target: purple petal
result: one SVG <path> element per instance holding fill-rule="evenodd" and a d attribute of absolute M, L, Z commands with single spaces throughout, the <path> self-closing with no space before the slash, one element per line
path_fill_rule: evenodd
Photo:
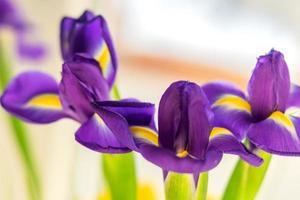
<path fill-rule="evenodd" d="M 135 140 L 132 134 L 129 129 L 129 126 L 125 118 L 121 115 L 117 113 L 108 110 L 100 106 L 95 106 L 95 110 L 96 112 L 100 117 L 106 125 L 120 142 L 125 146 L 132 150 L 138 150 L 138 148 L 135 142 Z"/>
<path fill-rule="evenodd" d="M 260 56 L 259 58 L 248 85 L 249 101 L 251 105 L 252 114 L 257 121 L 262 120 L 269 116 L 272 112 L 277 111 L 284 112 L 286 108 L 288 100 L 290 85 L 290 79 L 289 74 L 288 67 L 284 59 L 283 54 L 275 50 L 271 50 L 271 52 L 264 56 Z"/>
<path fill-rule="evenodd" d="M 60 100 L 58 94 L 58 85 L 55 80 L 46 74 L 38 72 L 27 72 L 18 76 L 12 80 L 4 92 L 1 98 L 1 102 L 3 107 L 9 112 L 14 115 L 26 121 L 37 123 L 49 123 L 60 119 L 67 116 L 62 110 Z"/>
<path fill-rule="evenodd" d="M 193 156 L 202 159 L 204 158 L 208 142 L 209 132 L 210 134 L 213 115 L 209 107 L 209 103 L 201 88 L 197 84 L 184 81 L 179 81 L 172 84 L 163 95 L 160 102 L 158 115 L 159 121 L 159 142 L 162 147 L 178 152 L 186 150 Z"/>
<path fill-rule="evenodd" d="M 218 164 L 221 160 L 222 156 L 222 153 L 215 151 L 208 152 L 207 156 L 206 154 L 207 159 L 205 160 L 195 159 L 189 156 L 182 158 L 175 155 L 174 152 L 168 149 L 163 148 L 152 145 L 142 145 L 140 148 L 140 152 L 143 156 L 146 159 L 166 171 L 174 171 L 180 173 L 197 173 L 210 170 L 211 169 L 218 165 Z"/>
<path fill-rule="evenodd" d="M 103 70 L 104 75 L 108 82 L 110 87 L 113 85 L 115 78 L 117 67 L 117 60 L 116 55 L 111 38 L 107 24 L 105 20 L 102 16 L 92 17 L 92 13 L 86 12 L 78 19 L 74 19 L 67 17 L 64 18 L 61 23 L 61 45 L 62 53 L 64 60 L 70 60 L 77 53 L 83 53 L 87 54 L 91 56 L 98 61 L 99 61 L 100 65 Z"/>
<path fill-rule="evenodd" d="M 60 85 L 60 89 L 65 109 L 70 111 L 73 115 L 78 121 L 83 122 L 90 118 L 94 111 L 91 103 L 98 100 L 104 100 L 108 98 L 108 87 L 105 80 L 103 78 L 97 65 L 94 65 L 90 62 L 83 62 L 83 60 L 78 60 L 66 62 L 63 66 L 62 79 Z"/>
<path fill-rule="evenodd" d="M 224 153 L 237 155 L 241 157 L 242 159 L 255 166 L 258 166 L 262 164 L 263 160 L 259 157 L 247 150 L 243 144 L 239 141 L 232 135 L 230 135 L 221 132 L 221 133 L 216 136 L 213 137 L 210 142 L 209 145 L 208 151 L 218 151 Z"/>
<path fill-rule="evenodd" d="M 44 58 L 46 54 L 45 46 L 43 44 L 39 43 L 34 43 L 26 41 L 26 40 L 24 37 L 24 33 L 20 33 L 18 37 L 18 43 L 17 41 L 18 48 L 18 52 L 21 57 L 21 58 L 30 59 L 36 60 Z M 28 33 L 26 33 L 26 34 L 30 34 Z"/>
<path fill-rule="evenodd" d="M 139 102 L 135 100 L 124 100 L 120 101 L 107 101 L 97 102 L 97 106 L 99 106 L 104 108 L 112 112 L 118 113 L 124 117 L 129 125 L 132 126 L 143 126 L 153 128 L 151 129 L 156 130 L 154 122 L 154 118 L 155 108 L 154 104 L 149 103 Z"/>
<path fill-rule="evenodd" d="M 249 129 L 247 135 L 251 142 L 257 146 L 257 147 L 262 149 L 270 153 L 281 155 L 299 156 L 300 154 L 299 129 L 300 130 L 299 126 L 300 122 L 299 118 L 292 117 L 284 114 L 278 111 L 274 112 L 269 118 L 260 122 L 253 124 Z"/>
<path fill-rule="evenodd" d="M 221 97 L 225 95 L 232 95 L 240 97 L 244 99 L 245 99 L 245 94 L 241 90 L 231 83 L 229 82 L 223 82 L 220 81 L 216 82 L 210 82 L 206 84 L 203 85 L 202 88 L 207 97 L 211 104 L 212 104 L 216 101 Z"/>
<path fill-rule="evenodd" d="M 131 151 L 131 150 L 126 147 L 119 142 L 115 136 L 111 131 L 105 124 L 100 117 L 96 114 L 81 125 L 80 129 L 76 132 L 75 137 L 78 142 L 84 146 L 92 150 L 104 153 L 125 153 Z"/>
<path fill-rule="evenodd" d="M 228 129 L 241 141 L 245 136 L 246 132 L 252 121 L 251 111 L 251 107 L 249 103 L 245 100 L 245 96 L 242 91 L 238 89 L 233 85 L 228 83 L 218 82 L 214 82 L 206 84 L 202 87 L 209 100 L 212 106 L 212 109 L 215 115 L 214 117 L 214 121 L 213 125 L 216 127 L 222 127 Z"/>
<path fill-rule="evenodd" d="M 291 85 L 289 97 L 288 103 L 288 107 L 295 107 L 300 108 L 300 87 L 298 85 L 292 84 L 294 85 Z"/>
<path fill-rule="evenodd" d="M 4 25 L 13 27 L 15 30 L 20 31 L 24 30 L 27 26 L 27 22 L 26 22 L 22 19 L 24 18 L 21 14 L 20 12 L 11 0 L 1 0 L 0 3 L 0 26 Z"/>

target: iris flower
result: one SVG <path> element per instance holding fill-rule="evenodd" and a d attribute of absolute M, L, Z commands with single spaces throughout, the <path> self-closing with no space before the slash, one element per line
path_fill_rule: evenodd
<path fill-rule="evenodd" d="M 14 3 L 10 0 L 0 0 L 0 29 L 2 29 L 8 27 L 12 29 L 16 36 L 17 42 L 17 49 L 19 54 L 22 58 L 37 59 L 41 58 L 44 56 L 45 52 L 43 45 L 35 43 L 29 42 L 27 41 L 29 36 L 31 35 L 33 31 L 33 27 L 25 20 L 24 21 L 24 17 L 17 6 L 13 4 Z"/>
<path fill-rule="evenodd" d="M 62 56 L 65 61 L 71 60 L 74 55 L 78 53 L 89 55 L 93 58 L 98 61 L 101 68 L 104 76 L 107 80 L 109 86 L 111 87 L 114 82 L 118 65 L 115 51 L 106 20 L 100 15 L 96 17 L 91 11 L 86 11 L 77 19 L 75 19 L 68 17 L 63 18 L 61 25 L 61 31 L 60 35 L 61 41 L 61 46 Z"/>
<path fill-rule="evenodd" d="M 198 173 L 202 171 L 206 171 L 216 166 L 221 160 L 223 153 L 235 154 L 241 156 L 241 158 L 252 164 L 257 166 L 261 164 L 262 160 L 258 157 L 247 150 L 243 144 L 237 140 L 235 136 L 229 131 L 221 127 L 213 127 L 214 114 L 210 108 L 209 102 L 201 88 L 197 84 L 185 81 L 179 81 L 172 84 L 166 91 L 162 97 L 160 102 L 158 116 L 158 132 L 151 126 L 145 127 L 141 124 L 132 126 L 126 129 L 130 120 L 124 113 L 122 109 L 117 108 L 116 106 L 98 102 L 96 112 L 100 114 L 106 109 L 107 115 L 102 118 L 107 124 L 117 138 L 121 138 L 122 143 L 129 148 L 141 153 L 147 160 L 159 166 L 166 171 L 173 171 L 181 173 Z"/>
<path fill-rule="evenodd" d="M 107 82 L 102 75 L 101 69 L 98 63 L 93 59 L 85 57 L 77 54 L 72 61 L 65 62 L 63 66 L 62 78 L 59 84 L 51 77 L 46 74 L 38 72 L 26 72 L 18 76 L 9 84 L 1 98 L 2 106 L 10 113 L 26 121 L 36 123 L 50 123 L 63 118 L 70 118 L 78 121 L 81 125 L 75 136 L 77 141 L 90 149 L 101 152 L 116 153 L 122 153 L 132 151 L 122 144 L 102 120 L 110 117 L 106 115 L 106 109 L 102 106 L 111 106 L 118 110 L 121 110 L 128 119 L 128 125 L 137 125 L 150 126 L 153 122 L 154 105 L 149 103 L 143 103 L 130 99 L 119 101 L 109 101 L 109 87 Z M 95 108 L 94 102 L 98 102 L 97 105 L 98 114 L 94 112 Z M 125 129 L 130 127 L 121 127 Z"/>
<path fill-rule="evenodd" d="M 293 84 L 291 85 L 288 67 L 281 52 L 272 49 L 267 55 L 260 56 L 252 75 L 248 84 L 248 97 L 240 90 L 232 85 L 215 82 L 204 85 L 203 88 L 210 101 L 216 117 L 215 125 L 225 127 L 230 130 L 241 140 L 246 137 L 257 147 L 267 152 L 280 155 L 300 155 L 300 117 L 299 113 L 300 99 L 300 87 Z"/>

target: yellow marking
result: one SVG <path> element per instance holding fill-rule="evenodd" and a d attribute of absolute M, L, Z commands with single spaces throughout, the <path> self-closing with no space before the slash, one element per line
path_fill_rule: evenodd
<path fill-rule="evenodd" d="M 42 94 L 44 95 L 39 95 L 35 97 L 34 97 L 27 102 L 26 106 L 42 107 L 51 108 L 60 109 L 62 108 L 60 100 L 58 96 L 59 95 L 51 94 Z"/>
<path fill-rule="evenodd" d="M 94 116 L 97 122 L 101 125 L 105 125 L 105 123 L 101 117 L 97 114 L 94 114 Z"/>
<path fill-rule="evenodd" d="M 183 158 L 189 155 L 189 153 L 185 150 L 183 150 L 179 152 L 175 155 L 178 157 Z"/>
<path fill-rule="evenodd" d="M 283 113 L 279 111 L 277 111 L 273 112 L 270 116 L 269 119 L 273 120 L 274 122 L 286 128 L 291 134 L 294 139 L 298 140 L 298 136 L 297 135 L 296 130 L 293 123 L 288 116 Z"/>
<path fill-rule="evenodd" d="M 298 107 L 289 107 L 285 112 L 286 115 L 289 115 L 295 117 L 300 117 L 300 108 Z"/>
<path fill-rule="evenodd" d="M 230 109 L 237 109 L 245 111 L 249 113 L 251 113 L 251 107 L 249 103 L 245 100 L 238 96 L 234 95 L 225 95 L 223 96 L 217 100 L 216 100 L 212 106 L 213 107 L 220 106 L 224 106 Z"/>
<path fill-rule="evenodd" d="M 100 68 L 101 67 L 104 75 L 105 74 L 106 74 L 107 69 L 110 59 L 110 53 L 108 47 L 104 41 L 103 43 L 99 57 Z"/>
<path fill-rule="evenodd" d="M 210 134 L 209 140 L 210 138 L 210 140 L 215 137 L 219 135 L 233 135 L 228 129 L 219 127 L 214 127 Z"/>
<path fill-rule="evenodd" d="M 158 146 L 158 135 L 152 130 L 151 129 L 140 126 L 132 126 L 131 125 L 130 130 L 134 136 L 134 137 L 144 139 L 148 141 L 157 146 Z"/>

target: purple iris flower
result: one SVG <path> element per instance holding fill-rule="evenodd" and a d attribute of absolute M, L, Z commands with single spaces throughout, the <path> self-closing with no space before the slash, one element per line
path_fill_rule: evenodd
<path fill-rule="evenodd" d="M 95 151 L 113 153 L 122 153 L 132 151 L 126 146 L 124 146 L 107 125 L 106 120 L 110 115 L 106 113 L 106 109 L 101 107 L 109 105 L 115 107 L 119 111 L 124 113 L 128 119 L 128 125 L 136 125 L 151 126 L 153 123 L 154 105 L 149 103 L 141 103 L 136 100 L 130 99 L 119 101 L 109 101 L 109 87 L 107 82 L 103 76 L 99 64 L 93 59 L 85 57 L 81 55 L 76 55 L 72 60 L 64 63 L 62 74 L 62 79 L 59 84 L 51 77 L 46 74 L 38 72 L 27 72 L 20 75 L 13 79 L 6 89 L 1 98 L 2 106 L 10 113 L 26 121 L 36 123 L 50 123 L 63 118 L 70 118 L 78 121 L 81 125 L 75 136 L 76 140 L 83 145 Z M 95 113 L 95 102 L 97 102 L 97 113 Z M 124 129 L 130 127 L 121 127 Z M 119 125 L 115 124 L 116 128 Z"/>
<path fill-rule="evenodd" d="M 194 83 L 183 81 L 179 81 L 172 84 L 163 95 L 160 102 L 158 116 L 158 134 L 155 129 L 143 126 L 143 124 L 131 124 L 128 130 L 128 122 L 132 120 L 118 106 L 101 102 L 96 104 L 97 108 L 96 110 L 99 115 L 105 115 L 101 118 L 107 123 L 107 125 L 118 138 L 121 138 L 122 143 L 129 148 L 141 153 L 147 160 L 159 166 L 166 171 L 173 171 L 183 173 L 197 173 L 211 169 L 221 161 L 223 153 L 235 154 L 250 163 L 257 166 L 262 163 L 262 159 L 251 153 L 229 130 L 219 127 L 213 127 L 214 114 L 210 108 L 209 102 L 201 87 Z"/>
<path fill-rule="evenodd" d="M 26 22 L 28 21 L 25 21 L 23 16 L 16 6 L 15 6 L 11 0 L 0 0 L 0 29 L 7 27 L 9 27 L 12 29 L 16 36 L 17 43 L 17 50 L 19 55 L 23 58 L 34 59 L 38 59 L 42 58 L 45 54 L 45 50 L 43 45 L 35 43 L 30 42 L 28 41 L 28 37 L 32 32 L 33 27 Z"/>
<path fill-rule="evenodd" d="M 109 86 L 110 88 L 113 84 L 116 76 L 117 66 L 118 65 L 115 51 L 106 20 L 100 15 L 96 17 L 91 11 L 86 11 L 77 19 L 75 19 L 68 17 L 63 18 L 61 25 L 61 31 L 60 35 L 61 41 L 61 46 L 62 56 L 65 61 L 71 60 L 75 54 L 79 53 L 88 55 L 98 61 L 101 68 L 104 76 L 107 80 Z"/>
<path fill-rule="evenodd" d="M 204 91 L 208 97 L 216 117 L 215 125 L 225 127 L 233 132 L 241 140 L 247 137 L 255 146 L 268 152 L 280 155 L 287 155 L 296 156 L 300 155 L 300 101 L 300 87 L 290 83 L 288 67 L 281 52 L 272 49 L 267 55 L 260 56 L 252 75 L 248 84 L 248 97 L 240 90 L 232 85 L 218 82 L 210 83 L 203 86 Z"/>

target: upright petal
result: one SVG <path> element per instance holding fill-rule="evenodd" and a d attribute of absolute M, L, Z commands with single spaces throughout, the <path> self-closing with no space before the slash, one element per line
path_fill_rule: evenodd
<path fill-rule="evenodd" d="M 46 74 L 38 72 L 27 72 L 20 75 L 13 79 L 4 92 L 1 98 L 1 103 L 4 108 L 9 112 L 14 115 L 26 121 L 37 123 L 49 123 L 60 119 L 68 116 L 63 112 L 60 100 L 58 94 L 58 85 L 55 80 Z"/>
<path fill-rule="evenodd" d="M 246 101 L 244 93 L 233 85 L 229 83 L 223 82 L 213 82 L 206 84 L 202 87 L 210 102 L 214 113 L 214 121 L 213 125 L 217 127 L 221 127 L 229 129 L 240 141 L 246 136 L 246 132 L 252 121 L 251 108 L 250 104 Z"/>
<path fill-rule="evenodd" d="M 300 122 L 299 118 L 288 115 L 278 111 L 273 112 L 268 118 L 260 122 L 253 124 L 249 129 L 247 135 L 251 142 L 257 146 L 257 147 L 262 149 L 270 153 L 281 155 L 299 156 L 300 154 L 300 125 L 299 127 Z"/>
<path fill-rule="evenodd" d="M 290 79 L 289 74 L 288 67 L 284 59 L 283 54 L 275 50 L 271 50 L 270 53 L 264 56 L 260 56 L 259 58 L 248 85 L 249 101 L 251 105 L 252 114 L 257 121 L 262 120 L 269 116 L 272 112 L 277 111 L 284 112 L 286 108 L 288 100 L 290 85 Z"/>
<path fill-rule="evenodd" d="M 62 79 L 60 85 L 60 90 L 64 105 L 64 108 L 72 113 L 73 115 L 78 121 L 83 122 L 90 118 L 93 115 L 94 111 L 91 103 L 95 101 L 104 100 L 108 99 L 108 87 L 106 82 L 102 76 L 99 68 L 91 62 L 86 61 L 82 60 L 66 62 L 63 66 Z"/>
<path fill-rule="evenodd" d="M 258 166 L 262 164 L 263 160 L 247 149 L 242 142 L 238 141 L 236 137 L 228 130 L 223 128 L 217 127 L 215 127 L 212 131 L 210 138 L 209 146 L 208 151 L 218 151 L 222 153 L 232 154 L 240 156 L 242 159 L 255 166 Z"/>
<path fill-rule="evenodd" d="M 204 159 L 208 141 L 209 133 L 210 133 L 213 115 L 209 107 L 209 103 L 201 88 L 197 84 L 184 81 L 179 81 L 172 84 L 171 85 L 162 96 L 159 107 L 158 119 L 159 133 L 159 142 L 162 147 L 175 151 L 177 153 L 187 150 L 189 154 L 200 159 Z"/>
<path fill-rule="evenodd" d="M 93 17 L 92 13 L 86 12 L 78 19 L 74 19 L 67 17 L 64 18 L 61 23 L 61 46 L 63 58 L 66 60 L 70 60 L 77 53 L 83 53 L 87 54 L 91 56 L 98 61 L 103 72 L 104 76 L 107 80 L 110 87 L 113 85 L 115 78 L 117 67 L 117 60 L 115 51 L 109 31 L 107 24 L 104 18 L 100 16 Z"/>

